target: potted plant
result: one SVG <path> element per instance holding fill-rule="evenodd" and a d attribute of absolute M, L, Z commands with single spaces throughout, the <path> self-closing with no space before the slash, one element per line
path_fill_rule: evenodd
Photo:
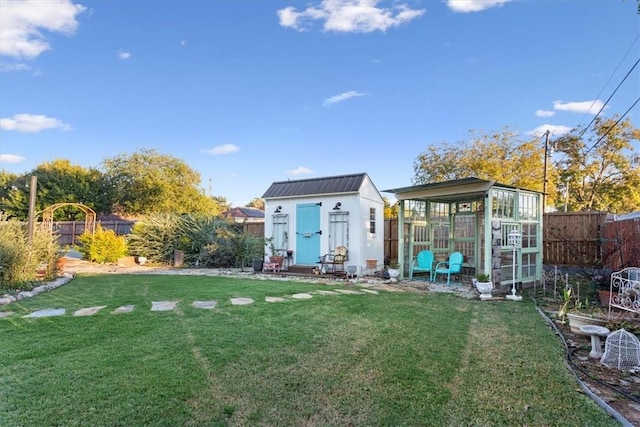
<path fill-rule="evenodd" d="M 489 275 L 485 273 L 478 273 L 475 277 L 475 283 L 476 288 L 480 293 L 480 300 L 487 300 L 493 298 L 491 293 L 493 289 L 493 284 Z"/>
<path fill-rule="evenodd" d="M 401 267 L 397 260 L 391 260 L 388 267 L 387 272 L 391 281 L 396 281 L 400 274 L 400 267 Z"/>
<path fill-rule="evenodd" d="M 265 239 L 265 245 L 269 247 L 269 261 L 272 263 L 277 263 L 281 268 L 283 264 L 284 258 L 281 250 L 276 247 L 275 240 L 274 236 L 269 238 Z"/>

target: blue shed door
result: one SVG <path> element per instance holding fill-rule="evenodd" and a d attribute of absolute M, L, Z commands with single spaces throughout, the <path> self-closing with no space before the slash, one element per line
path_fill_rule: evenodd
<path fill-rule="evenodd" d="M 297 252 L 296 259 L 296 264 L 307 265 L 317 264 L 321 255 L 320 252 L 321 235 L 320 224 L 320 214 L 321 204 L 300 204 L 296 206 L 296 248 Z"/>

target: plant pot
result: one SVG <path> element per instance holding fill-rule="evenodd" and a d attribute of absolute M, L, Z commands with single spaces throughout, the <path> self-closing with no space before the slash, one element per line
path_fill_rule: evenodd
<path fill-rule="evenodd" d="M 284 257 L 282 256 L 270 256 L 269 258 L 271 263 L 277 263 L 280 268 L 283 266 Z"/>
<path fill-rule="evenodd" d="M 264 260 L 265 259 L 254 259 L 252 262 L 252 267 L 255 273 L 256 272 L 261 272 L 263 268 Z"/>
<path fill-rule="evenodd" d="M 570 312 L 566 314 L 572 334 L 573 333 L 579 335 L 587 335 L 580 331 L 580 326 L 588 325 L 605 326 L 607 322 L 603 317 L 597 315 L 593 315 L 588 313 Z"/>
<path fill-rule="evenodd" d="M 390 280 L 394 282 L 397 281 L 398 276 L 399 278 L 400 273 L 399 269 L 388 268 L 390 269 L 387 270 L 389 275 Z"/>
<path fill-rule="evenodd" d="M 485 282 L 475 281 L 475 285 L 480 294 L 480 299 L 483 300 L 487 300 L 492 298 L 493 283 L 491 281 Z"/>
<path fill-rule="evenodd" d="M 598 294 L 600 306 L 604 307 L 608 307 L 610 302 L 610 298 L 612 294 L 618 294 L 615 292 L 612 293 L 609 289 L 598 289 Z"/>

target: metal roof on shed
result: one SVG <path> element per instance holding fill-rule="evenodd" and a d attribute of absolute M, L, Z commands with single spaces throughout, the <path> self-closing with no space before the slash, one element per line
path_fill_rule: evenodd
<path fill-rule="evenodd" d="M 366 177 L 366 173 L 355 174 L 316 178 L 299 180 L 274 182 L 266 191 L 262 197 L 263 199 L 272 198 L 279 198 L 299 196 L 328 194 L 349 193 L 354 193 L 359 191 Z"/>

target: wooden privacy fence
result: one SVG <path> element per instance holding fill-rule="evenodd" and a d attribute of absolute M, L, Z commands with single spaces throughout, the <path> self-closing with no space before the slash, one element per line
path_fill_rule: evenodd
<path fill-rule="evenodd" d="M 53 230 L 58 236 L 58 242 L 62 245 L 74 245 L 78 243 L 78 237 L 84 233 L 85 229 L 85 221 L 53 221 Z M 135 222 L 133 221 L 98 221 L 104 230 L 114 230 L 116 235 L 124 235 L 129 234 Z"/>
<path fill-rule="evenodd" d="M 78 243 L 78 237 L 83 234 L 85 226 L 85 221 L 55 221 L 53 224 L 53 232 L 59 235 L 58 242 L 62 245 L 74 245 Z M 98 221 L 104 230 L 114 230 L 116 235 L 126 235 L 130 233 L 136 221 L 112 221 Z M 264 223 L 238 223 L 237 226 L 241 228 L 246 232 L 258 237 L 264 236 Z"/>
<path fill-rule="evenodd" d="M 602 226 L 603 251 L 604 265 L 613 271 L 617 271 L 630 266 L 640 267 L 640 218 L 626 219 L 628 220 L 605 222 Z"/>
<path fill-rule="evenodd" d="M 602 260 L 601 228 L 608 214 L 600 212 L 555 212 L 544 214 L 543 222 L 543 263 L 551 265 L 589 265 L 593 266 Z"/>

